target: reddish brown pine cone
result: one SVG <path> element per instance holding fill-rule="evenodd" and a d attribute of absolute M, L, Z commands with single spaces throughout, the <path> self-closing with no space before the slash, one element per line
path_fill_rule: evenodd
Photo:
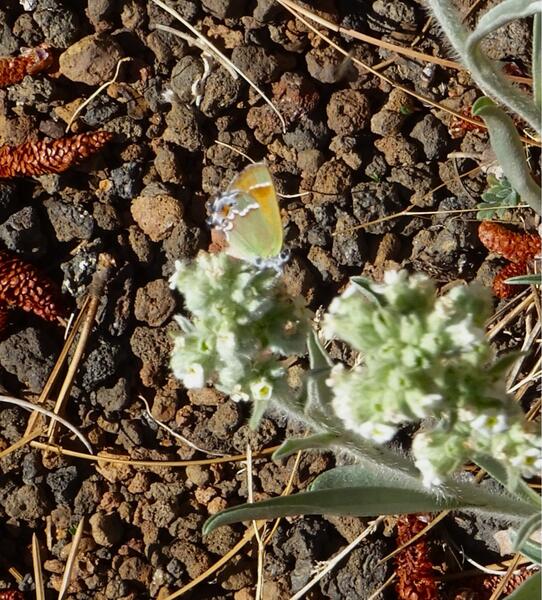
<path fill-rule="evenodd" d="M 519 291 L 520 287 L 506 284 L 505 280 L 511 277 L 523 275 L 529 271 L 529 264 L 541 251 L 541 239 L 539 235 L 533 234 L 514 232 L 499 224 L 491 221 L 483 221 L 478 228 L 479 238 L 485 247 L 511 261 L 509 265 L 505 266 L 495 277 L 493 283 L 493 292 L 499 299 L 510 298 L 515 292 Z"/>
<path fill-rule="evenodd" d="M 5 591 L 0 591 L 0 600 L 24 600 L 24 596 L 23 593 L 17 590 L 3 590 Z"/>
<path fill-rule="evenodd" d="M 425 539 L 421 538 L 407 547 L 395 556 L 397 582 L 396 587 L 397 599 L 402 600 L 435 600 L 439 598 L 437 586 L 433 571 L 433 567 L 429 554 L 429 548 Z M 424 528 L 425 524 L 414 515 L 401 515 L 397 522 L 397 543 L 399 547 L 406 543 L 416 534 Z"/>
<path fill-rule="evenodd" d="M 541 239 L 539 235 L 533 234 L 514 232 L 499 224 L 491 221 L 482 221 L 478 229 L 479 238 L 486 248 L 500 255 L 514 263 L 525 263 L 533 259 L 541 250 Z"/>
<path fill-rule="evenodd" d="M 32 312 L 38 316 L 49 321 L 55 321 L 65 314 L 57 287 L 49 278 L 40 273 L 36 267 L 5 251 L 0 251 L 0 307 L 19 308 L 28 312 Z"/>
<path fill-rule="evenodd" d="M 517 276 L 525 275 L 528 270 L 527 263 L 510 263 L 501 269 L 494 279 L 492 288 L 494 293 L 498 298 L 503 299 L 511 297 L 521 289 L 519 285 L 512 285 L 505 283 L 506 279 Z"/>
<path fill-rule="evenodd" d="M 7 178 L 22 176 L 34 176 L 52 173 L 60 173 L 100 150 L 113 137 L 112 133 L 103 131 L 84 133 L 55 140 L 44 140 L 36 142 L 26 142 L 18 146 L 5 145 L 0 147 L 0 177 Z"/>
<path fill-rule="evenodd" d="M 46 69 L 51 65 L 53 56 L 45 45 L 40 47 L 24 50 L 19 57 L 0 57 L 0 88 L 20 82 L 27 74 L 34 74 Z"/>

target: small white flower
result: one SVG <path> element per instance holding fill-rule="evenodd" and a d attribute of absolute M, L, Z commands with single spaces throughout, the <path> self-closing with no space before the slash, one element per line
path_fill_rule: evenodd
<path fill-rule="evenodd" d="M 483 333 L 482 331 L 472 325 L 472 319 L 469 317 L 459 322 L 445 328 L 447 332 L 456 345 L 461 347 L 464 349 L 470 349 L 481 340 Z"/>
<path fill-rule="evenodd" d="M 230 398 L 235 402 L 245 401 L 249 401 L 251 397 L 247 393 L 242 391 L 242 388 L 240 384 L 236 384 L 230 394 Z"/>
<path fill-rule="evenodd" d="M 390 285 L 394 285 L 401 281 L 405 279 L 404 272 L 395 270 L 389 270 L 384 273 L 383 279 L 385 284 Z"/>
<path fill-rule="evenodd" d="M 540 449 L 535 447 L 530 447 L 511 459 L 510 462 L 513 466 L 519 469 L 522 476 L 527 479 L 536 476 L 540 476 L 542 468 L 542 455 Z"/>
<path fill-rule="evenodd" d="M 396 432 L 396 428 L 387 424 L 383 423 L 371 422 L 369 421 L 358 426 L 357 429 L 358 433 L 365 438 L 370 440 L 378 444 L 386 443 L 392 439 Z"/>
<path fill-rule="evenodd" d="M 473 430 L 485 436 L 489 436 L 506 431 L 509 427 L 509 423 L 505 414 L 497 413 L 492 414 L 490 413 L 484 413 L 472 419 L 470 425 Z"/>
<path fill-rule="evenodd" d="M 250 384 L 251 397 L 255 400 L 268 400 L 272 397 L 273 388 L 272 384 L 268 382 L 265 378 L 262 378 Z"/>
<path fill-rule="evenodd" d="M 204 370 L 201 364 L 197 363 L 193 363 L 188 366 L 184 373 L 182 377 L 183 384 L 187 389 L 200 388 L 204 387 L 205 383 L 205 375 Z"/>
<path fill-rule="evenodd" d="M 332 388 L 338 383 L 342 376 L 345 370 L 344 366 L 341 362 L 332 367 L 329 377 L 325 380 L 325 384 L 329 387 Z"/>

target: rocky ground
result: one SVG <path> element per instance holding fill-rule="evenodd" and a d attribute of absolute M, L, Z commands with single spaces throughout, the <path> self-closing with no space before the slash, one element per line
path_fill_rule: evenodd
<path fill-rule="evenodd" d="M 182 26 L 150 0 L 26 1 L 4 0 L 0 8 L 0 56 L 6 56 L 46 42 L 53 48 L 54 62 L 47 70 L 0 90 L 0 145 L 62 136 L 75 108 L 113 75 L 118 61 L 125 56 L 118 79 L 81 112 L 71 132 L 106 130 L 115 138 L 97 155 L 65 173 L 0 181 L 0 246 L 39 266 L 62 287 L 67 311 L 81 306 L 101 251 L 116 260 L 66 409 L 66 417 L 86 434 L 95 449 L 150 460 L 193 460 L 206 456 L 176 439 L 147 417 L 141 394 L 149 402 L 153 416 L 204 449 L 225 454 L 243 453 L 249 440 L 255 452 L 275 445 L 296 429 L 279 415 L 270 415 L 254 433 L 246 425 L 247 408 L 208 389 L 186 393 L 168 370 L 172 316 L 183 304 L 167 287 L 175 260 L 192 257 L 210 245 L 204 202 L 222 189 L 247 162 L 231 145 L 256 160 L 266 160 L 278 187 L 287 247 L 293 252 L 285 273 L 291 290 L 303 293 L 313 309 L 324 306 L 354 273 L 380 278 L 384 269 L 401 266 L 433 275 L 440 283 L 478 279 L 488 286 L 500 262 L 479 243 L 474 213 L 402 217 L 362 226 L 412 206 L 412 212 L 475 208 L 486 182 L 482 174 L 461 181 L 457 175 L 477 165 L 471 158 L 487 152 L 487 134 L 477 130 L 451 130 L 451 116 L 418 101 L 346 60 L 272 0 L 169 0 L 169 4 L 224 51 L 236 65 L 273 100 L 286 121 L 286 129 L 258 94 L 215 62 L 199 87 L 205 66 L 200 50 L 152 25 Z M 208 515 L 247 498 L 246 476 L 239 462 L 142 469 L 63 457 L 44 463 L 42 451 L 28 445 L 0 460 L 0 589 L 18 587 L 8 568 L 15 567 L 24 577 L 20 589 L 32 589 L 30 539 L 36 531 L 42 542 L 47 587 L 57 590 L 76 524 L 87 517 L 76 578 L 66 598 L 131 600 L 166 597 L 202 573 L 241 539 L 245 526 L 225 526 L 203 539 L 200 528 Z M 362 520 L 306 517 L 281 522 L 267 549 L 264 598 L 287 598 L 309 580 L 318 561 L 326 560 L 357 536 L 364 526 Z M 0 384 L 6 394 L 36 400 L 63 345 L 63 328 L 22 312 L 10 311 L 8 325 L 0 335 Z M 455 110 L 468 109 L 478 94 L 467 74 L 404 59 L 346 36 L 330 34 L 337 43 L 371 66 L 390 60 L 380 70 L 394 81 Z M 412 0 L 374 1 L 320 0 L 311 8 L 330 22 L 399 44 L 409 45 L 427 22 L 423 2 Z M 375 567 L 376 560 L 395 548 L 394 538 L 380 532 L 355 550 L 313 589 L 310 598 L 368 598 L 393 572 L 393 563 Z M 248 600 L 254 596 L 257 555 L 246 547 L 217 574 L 191 591 L 191 598 Z M 529 72 L 529 28 L 522 23 L 489 44 L 491 55 Z M 256 500 L 282 493 L 294 461 L 277 464 L 266 458 L 254 460 Z M 22 437 L 29 415 L 18 408 L 1 406 L 0 450 Z M 481 553 L 474 538 L 484 530 L 462 518 L 448 521 L 438 535 Z M 308 454 L 302 457 L 294 479 L 294 489 L 302 489 L 334 459 Z M 446 47 L 432 24 L 415 44 L 418 51 L 446 56 Z M 483 560 L 491 563 L 497 543 L 488 537 Z M 67 447 L 82 450 L 64 431 L 58 441 Z M 502 344 L 514 345 L 518 333 L 513 325 Z M 469 581 L 448 590 L 451 596 Z"/>

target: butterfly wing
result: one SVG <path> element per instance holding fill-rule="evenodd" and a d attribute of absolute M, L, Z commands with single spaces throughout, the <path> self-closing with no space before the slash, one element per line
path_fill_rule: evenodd
<path fill-rule="evenodd" d="M 258 206 L 248 210 L 243 214 L 236 215 L 233 221 L 233 226 L 226 234 L 229 245 L 226 251 L 232 256 L 251 261 L 258 258 L 265 259 L 275 257 L 280 253 L 283 243 L 283 231 L 275 188 L 268 169 L 264 164 L 258 163 L 247 167 L 234 179 L 228 188 L 227 194 L 234 194 L 240 206 L 246 206 L 255 201 Z"/>

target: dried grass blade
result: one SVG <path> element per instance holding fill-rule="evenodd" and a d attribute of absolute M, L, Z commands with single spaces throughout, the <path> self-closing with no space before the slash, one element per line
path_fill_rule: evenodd
<path fill-rule="evenodd" d="M 41 556 L 38 539 L 35 533 L 33 533 L 32 538 L 32 553 L 33 565 L 35 584 L 36 600 L 45 600 L 45 594 L 43 576 Z"/>
<path fill-rule="evenodd" d="M 84 528 L 84 518 L 82 518 L 78 525 L 74 537 L 73 535 L 70 551 L 67 559 L 59 592 L 58 600 L 63 600 L 71 581 L 77 555 Z"/>

